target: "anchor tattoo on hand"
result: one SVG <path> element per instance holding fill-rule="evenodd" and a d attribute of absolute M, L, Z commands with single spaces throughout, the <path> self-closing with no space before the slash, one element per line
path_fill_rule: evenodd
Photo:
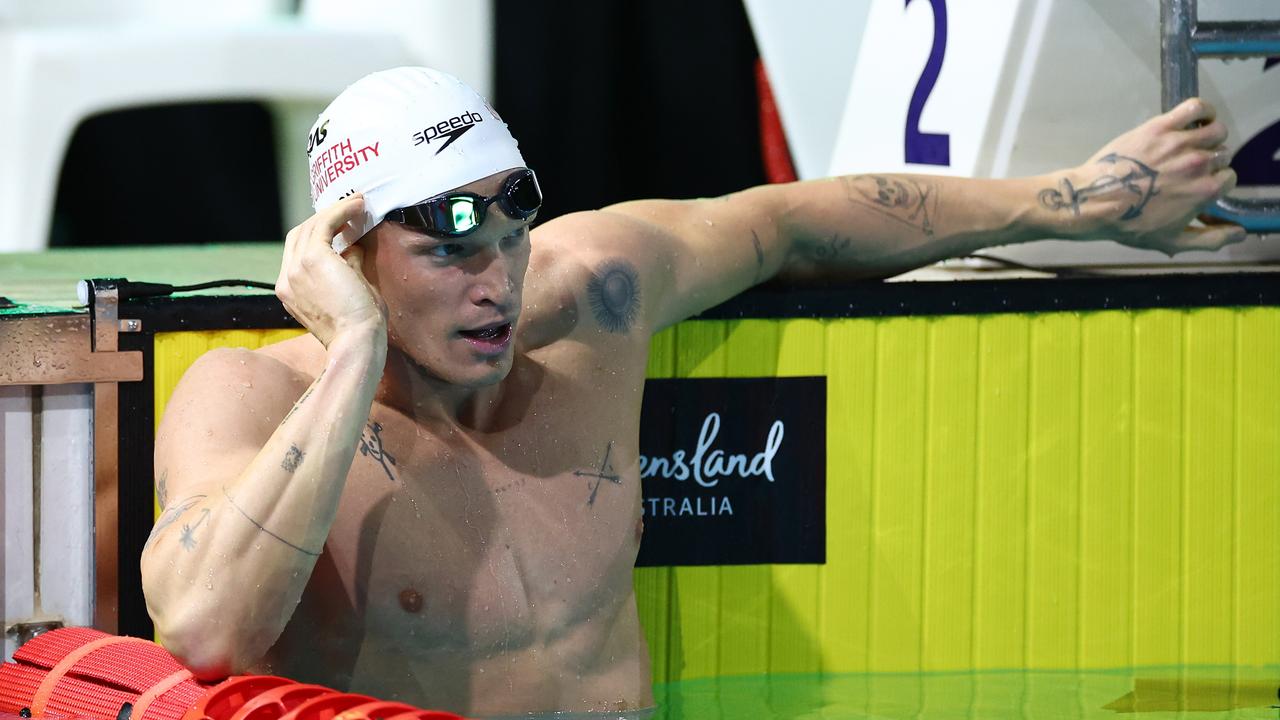
<path fill-rule="evenodd" d="M 1105 174 L 1083 188 L 1075 188 L 1067 178 L 1061 179 L 1059 188 L 1043 189 L 1039 194 L 1039 202 L 1050 210 L 1070 209 L 1074 216 L 1080 216 L 1080 206 L 1094 197 L 1120 189 L 1133 193 L 1137 198 L 1121 217 L 1121 221 L 1139 217 L 1149 200 L 1158 194 L 1155 181 L 1159 173 L 1139 160 L 1111 152 L 1099 161 L 1114 164 L 1124 160 L 1135 166 L 1123 175 Z"/>
<path fill-rule="evenodd" d="M 610 464 L 610 458 L 613 441 L 609 441 L 598 471 L 588 471 L 578 470 L 573 473 L 575 476 L 595 478 L 595 482 L 591 486 L 591 492 L 588 502 L 588 506 L 593 506 L 600 486 L 603 480 L 608 480 L 615 484 L 622 484 L 622 479 L 614 470 Z"/>

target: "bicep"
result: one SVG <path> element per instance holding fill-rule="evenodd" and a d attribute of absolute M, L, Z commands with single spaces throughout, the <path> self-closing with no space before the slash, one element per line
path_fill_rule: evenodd
<path fill-rule="evenodd" d="M 664 291 L 652 307 L 654 331 L 669 326 L 712 307 L 773 276 L 788 261 L 776 227 L 773 197 L 766 188 L 755 188 L 721 198 L 689 201 L 651 200 L 629 202 L 609 207 L 604 212 L 626 217 L 637 226 L 632 230 L 644 238 L 645 251 L 635 253 L 641 258 L 642 276 Z"/>

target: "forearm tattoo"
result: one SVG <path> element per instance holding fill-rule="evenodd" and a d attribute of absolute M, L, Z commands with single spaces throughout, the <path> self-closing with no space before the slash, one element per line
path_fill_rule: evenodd
<path fill-rule="evenodd" d="M 587 286 L 587 297 L 595 318 L 601 327 L 611 333 L 624 334 L 630 331 L 638 317 L 640 302 L 639 274 L 629 262 L 619 259 L 613 259 L 605 262 L 594 272 Z"/>
<path fill-rule="evenodd" d="M 206 495 L 201 494 L 192 496 L 181 501 L 172 507 L 164 510 L 156 521 L 144 547 L 149 547 L 164 530 L 178 520 L 182 515 L 205 499 Z"/>
<path fill-rule="evenodd" d="M 1039 202 L 1046 208 L 1053 211 L 1068 210 L 1075 216 L 1080 216 L 1080 206 L 1095 197 L 1120 190 L 1133 195 L 1132 202 L 1121 216 L 1121 221 L 1140 217 L 1148 201 L 1158 193 L 1156 181 L 1159 173 L 1135 158 L 1110 153 L 1099 161 L 1118 167 L 1113 171 L 1102 175 L 1086 186 L 1076 189 L 1067 177 L 1061 180 L 1058 188 L 1046 188 L 1039 193 Z M 1119 174 L 1120 163 L 1128 163 L 1127 172 Z"/>
<path fill-rule="evenodd" d="M 269 530 L 251 516 L 237 504 L 229 494 L 224 485 L 223 490 L 224 497 L 230 505 L 234 508 L 260 531 L 270 536 L 280 542 L 301 553 L 312 556 L 318 556 L 322 553 L 318 551 L 311 551 L 293 543 Z"/>
<path fill-rule="evenodd" d="M 589 506 L 594 504 L 601 483 L 605 480 L 620 485 L 622 481 L 621 476 L 614 471 L 610 461 L 613 441 L 609 441 L 598 470 L 594 469 L 589 471 L 579 470 L 574 472 L 575 476 L 591 478 L 588 484 L 590 491 L 588 502 Z"/>
<path fill-rule="evenodd" d="M 156 481 L 156 491 L 158 503 L 161 510 L 165 509 L 168 503 L 167 498 L 167 468 L 161 472 L 159 479 Z"/>
<path fill-rule="evenodd" d="M 305 456 L 304 452 L 298 448 L 296 444 L 291 444 L 290 448 L 286 453 L 281 465 L 281 468 L 292 474 L 298 468 Z"/>
<path fill-rule="evenodd" d="M 751 231 L 752 241 L 755 253 L 757 265 L 754 280 L 757 284 L 762 280 L 765 260 L 765 254 L 757 233 L 754 229 Z"/>
<path fill-rule="evenodd" d="M 930 238 L 934 237 L 938 209 L 940 190 L 938 185 L 912 178 L 870 175 L 841 177 L 849 203 L 858 207 L 869 209 L 887 218 L 911 228 Z"/>
<path fill-rule="evenodd" d="M 195 532 L 199 527 L 208 517 L 211 511 L 207 508 L 201 511 L 200 519 L 193 525 L 189 523 L 183 525 L 180 537 L 180 541 L 183 547 L 189 551 L 193 549 L 197 543 L 195 539 Z"/>
<path fill-rule="evenodd" d="M 306 390 L 303 394 L 281 421 L 281 425 L 288 420 L 308 398 L 323 377 L 328 368 L 324 368 L 319 374 L 310 386 Z"/>
<path fill-rule="evenodd" d="M 811 254 L 815 260 L 824 261 L 829 261 L 838 259 L 852 244 L 852 239 L 848 237 L 843 237 L 835 233 L 829 238 L 813 245 L 811 249 Z"/>
<path fill-rule="evenodd" d="M 381 434 L 383 427 L 380 423 L 369 421 L 360 439 L 359 450 L 361 454 L 372 459 L 381 465 L 390 481 L 395 482 L 396 478 L 392 470 L 396 463 L 395 457 L 385 450 Z"/>

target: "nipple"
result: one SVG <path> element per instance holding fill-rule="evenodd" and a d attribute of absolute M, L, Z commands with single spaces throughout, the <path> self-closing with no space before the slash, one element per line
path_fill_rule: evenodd
<path fill-rule="evenodd" d="M 401 607 L 407 612 L 415 614 L 419 612 L 422 608 L 423 602 L 423 595 L 413 588 L 406 588 L 399 593 L 399 602 Z"/>

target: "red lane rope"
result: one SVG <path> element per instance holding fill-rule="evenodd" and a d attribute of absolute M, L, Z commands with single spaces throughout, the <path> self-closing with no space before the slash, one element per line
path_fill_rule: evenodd
<path fill-rule="evenodd" d="M 149 643 L 151 642 L 140 638 L 129 637 L 107 636 L 88 643 L 70 652 L 50 670 L 41 684 L 32 700 L 31 708 L 33 715 L 43 715 L 47 702 L 61 679 L 84 657 L 101 648 L 110 645 L 128 643 Z"/>
<path fill-rule="evenodd" d="M 177 685 L 193 677 L 193 673 L 186 668 L 170 675 L 157 683 L 145 692 L 138 696 L 130 716 L 131 720 L 145 720 L 145 715 L 153 701 Z"/>

